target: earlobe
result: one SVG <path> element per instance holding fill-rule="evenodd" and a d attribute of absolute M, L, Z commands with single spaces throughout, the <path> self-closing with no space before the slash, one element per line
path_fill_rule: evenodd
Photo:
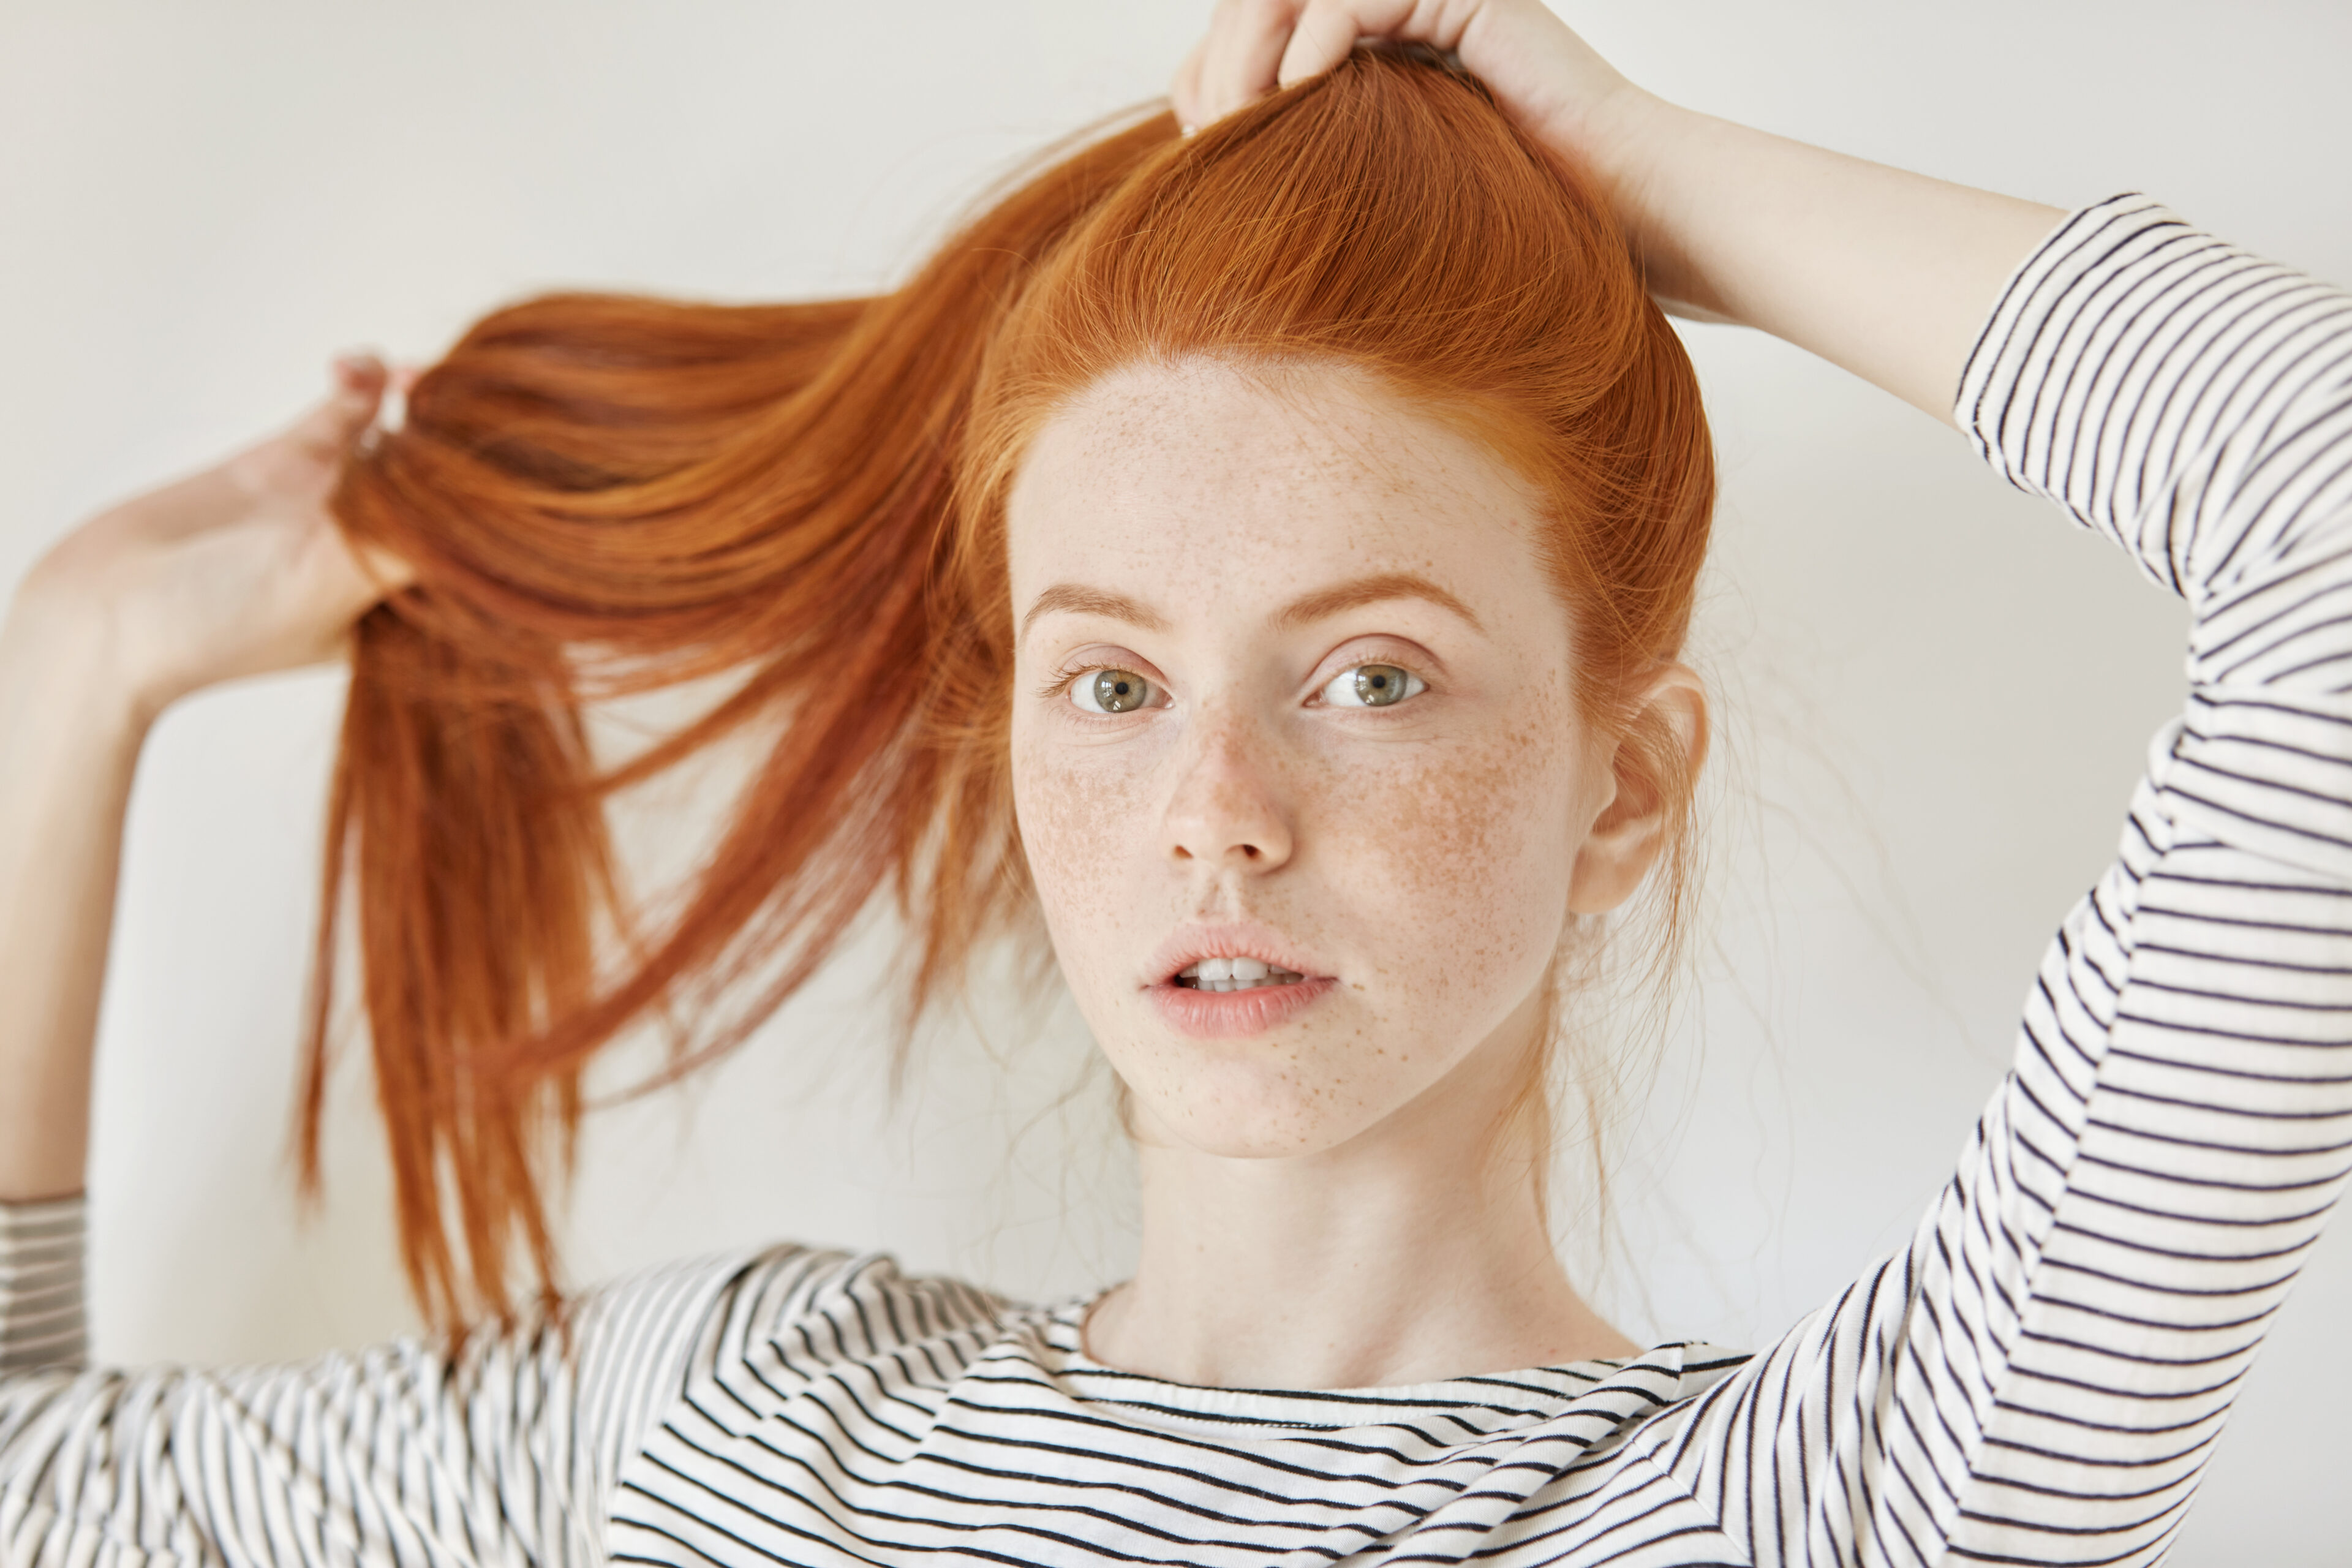
<path fill-rule="evenodd" d="M 1616 909 L 1633 894 L 1667 846 L 1685 827 L 1696 779 L 1706 755 L 1710 730 L 1704 689 L 1695 671 L 1678 663 L 1662 666 L 1643 689 L 1627 727 L 1618 735 L 1608 764 L 1613 788 L 1585 832 L 1571 873 L 1568 907 L 1576 914 L 1599 914 Z"/>

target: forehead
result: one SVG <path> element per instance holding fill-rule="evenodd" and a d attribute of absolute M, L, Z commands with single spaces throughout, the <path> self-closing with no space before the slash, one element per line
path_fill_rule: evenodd
<path fill-rule="evenodd" d="M 1015 476 L 1007 501 L 1008 549 L 1015 595 L 1049 578 L 1114 574 L 1125 580 L 1197 570 L 1213 554 L 1223 581 L 1236 574 L 1288 592 L 1316 577 L 1393 569 L 1481 577 L 1480 566 L 1525 574 L 1538 515 L 1535 492 L 1493 450 L 1447 422 L 1412 408 L 1362 371 L 1320 363 L 1264 367 L 1198 359 L 1122 368 L 1060 407 L 1037 434 Z"/>

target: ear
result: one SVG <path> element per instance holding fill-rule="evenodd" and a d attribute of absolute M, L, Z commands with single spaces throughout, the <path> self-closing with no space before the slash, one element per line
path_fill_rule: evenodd
<path fill-rule="evenodd" d="M 1600 914 L 1619 907 L 1637 889 L 1686 814 L 1691 794 L 1708 745 L 1708 716 L 1704 689 L 1696 672 L 1677 662 L 1662 665 L 1634 695 L 1627 724 L 1611 743 L 1606 760 L 1612 789 L 1586 832 L 1572 870 L 1568 907 L 1577 914 Z"/>

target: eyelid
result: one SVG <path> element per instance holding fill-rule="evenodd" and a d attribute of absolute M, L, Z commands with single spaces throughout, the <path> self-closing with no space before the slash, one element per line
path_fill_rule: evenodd
<path fill-rule="evenodd" d="M 1045 695 L 1060 689 L 1081 674 L 1106 668 L 1128 668 L 1159 681 L 1155 668 L 1130 649 L 1117 645 L 1091 643 L 1072 649 L 1056 661 L 1043 690 Z"/>
<path fill-rule="evenodd" d="M 1167 682 L 1148 661 L 1119 650 L 1094 658 L 1093 650 L 1082 649 L 1069 656 L 1037 693 L 1042 700 L 1059 702 L 1064 706 L 1088 718 L 1116 719 L 1126 715 L 1097 714 L 1079 707 L 1074 699 L 1074 688 L 1078 679 L 1108 669 L 1125 670 L 1141 677 L 1154 688 L 1163 700 L 1151 706 L 1163 707 L 1173 700 Z"/>
<path fill-rule="evenodd" d="M 1385 664 L 1402 668 L 1431 688 L 1436 688 L 1447 673 L 1444 661 L 1417 643 L 1392 635 L 1370 634 L 1347 640 L 1318 664 L 1307 689 L 1318 696 L 1340 674 L 1367 664 Z M 1373 645 L 1375 651 L 1365 651 L 1365 645 Z"/>
<path fill-rule="evenodd" d="M 1446 663 L 1433 650 L 1416 639 L 1392 632 L 1366 632 L 1344 638 L 1334 644 L 1320 663 L 1335 668 L 1368 662 L 1393 662 L 1426 672 L 1444 672 Z M 1345 659 L 1345 665 L 1333 665 L 1333 659 Z"/>
<path fill-rule="evenodd" d="M 1320 706 L 1347 709 L 1385 709 L 1400 705 L 1428 691 L 1430 683 L 1409 667 L 1373 658 L 1343 667 L 1317 691 L 1316 697 Z M 1333 700 L 1331 693 L 1343 689 L 1352 676 L 1360 682 L 1360 672 L 1367 668 L 1379 668 L 1396 671 L 1405 684 L 1405 689 L 1392 699 L 1377 703 L 1367 700 Z M 1360 700 L 1360 686 L 1356 693 Z"/>

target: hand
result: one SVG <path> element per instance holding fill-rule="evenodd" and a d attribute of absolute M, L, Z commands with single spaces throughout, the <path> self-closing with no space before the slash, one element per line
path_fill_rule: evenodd
<path fill-rule="evenodd" d="M 96 680 L 103 689 L 79 695 L 113 704 L 140 726 L 181 696 L 218 682 L 336 658 L 357 617 L 415 575 L 403 562 L 378 551 L 355 552 L 327 508 L 341 463 L 372 425 L 393 374 L 371 354 L 336 360 L 332 392 L 287 428 L 208 469 L 121 503 L 80 524 L 37 563 L 18 591 L 5 640 L 18 648 L 37 645 L 44 667 Z"/>
<path fill-rule="evenodd" d="M 1207 36 L 1181 68 L 1171 90 L 1180 121 L 1197 127 L 1339 62 L 1360 37 L 1423 44 L 1454 53 L 1536 140 L 1586 173 L 1612 209 L 1654 297 L 1674 313 L 1756 327 L 1819 354 L 1948 422 L 1959 372 L 2004 279 L 2064 213 L 1887 168 L 1680 109 L 1629 83 L 1538 0 L 1218 0 Z"/>
<path fill-rule="evenodd" d="M 1627 176 L 1643 133 L 1642 122 L 1669 107 L 1633 86 L 1538 0 L 1218 0 L 1208 33 L 1180 68 L 1171 90 L 1180 124 L 1202 126 L 1274 90 L 1332 68 L 1364 37 L 1427 45 L 1454 54 L 1533 136 L 1573 158 L 1601 180 L 1630 235 L 1641 232 L 1636 214 L 1622 210 L 1632 191 Z"/>

